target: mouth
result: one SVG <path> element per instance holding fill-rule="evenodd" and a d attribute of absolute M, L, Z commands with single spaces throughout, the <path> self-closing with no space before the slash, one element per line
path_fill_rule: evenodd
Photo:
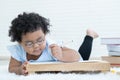
<path fill-rule="evenodd" d="M 41 52 L 40 48 L 39 50 L 34 50 L 33 52 L 38 54 L 42 53 Z"/>

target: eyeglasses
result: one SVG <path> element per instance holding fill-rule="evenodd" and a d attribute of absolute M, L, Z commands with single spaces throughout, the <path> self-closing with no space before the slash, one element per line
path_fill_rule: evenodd
<path fill-rule="evenodd" d="M 31 48 L 35 45 L 33 44 L 42 45 L 45 40 L 46 39 L 40 39 L 42 38 L 39 39 L 35 42 L 29 41 L 25 43 L 25 46 L 29 48 Z"/>

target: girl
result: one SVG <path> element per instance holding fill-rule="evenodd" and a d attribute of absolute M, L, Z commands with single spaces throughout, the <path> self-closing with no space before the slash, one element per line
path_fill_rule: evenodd
<path fill-rule="evenodd" d="M 59 45 L 55 42 L 51 40 L 46 38 L 46 34 L 49 33 L 49 29 L 50 23 L 49 25 L 49 20 L 43 17 L 36 13 L 26 13 L 24 12 L 23 14 L 19 14 L 18 17 L 13 20 L 11 24 L 9 32 L 9 36 L 11 37 L 11 41 L 15 42 L 16 40 L 18 44 L 10 46 L 8 48 L 11 53 L 11 57 L 9 65 L 9 72 L 14 73 L 21 75 L 27 75 L 28 73 L 26 69 L 26 66 L 28 62 L 37 62 L 50 61 L 54 61 L 71 62 L 78 61 L 81 59 L 83 59 L 80 56 L 80 53 L 84 60 L 89 58 L 91 50 L 93 38 L 95 38 L 99 35 L 93 31 L 89 29 L 87 30 L 87 34 L 84 41 L 79 50 L 79 52 L 76 51 L 72 49 L 65 47 L 63 47 Z"/>

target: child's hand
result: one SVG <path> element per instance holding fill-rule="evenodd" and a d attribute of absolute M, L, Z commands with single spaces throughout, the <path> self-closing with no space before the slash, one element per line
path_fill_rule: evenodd
<path fill-rule="evenodd" d="M 62 48 L 56 44 L 52 44 L 49 46 L 51 50 L 53 56 L 59 60 L 62 60 Z"/>
<path fill-rule="evenodd" d="M 23 75 L 27 75 L 28 74 L 28 70 L 27 72 L 26 67 L 28 63 L 28 61 L 24 62 L 21 66 L 21 74 Z"/>

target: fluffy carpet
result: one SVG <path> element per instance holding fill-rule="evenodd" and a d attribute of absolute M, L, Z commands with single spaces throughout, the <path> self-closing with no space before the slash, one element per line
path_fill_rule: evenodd
<path fill-rule="evenodd" d="M 31 74 L 27 76 L 21 76 L 11 73 L 8 72 L 8 64 L 2 64 L 0 67 L 0 79 L 3 80 L 58 80 L 56 79 L 61 80 L 69 80 L 67 79 L 72 80 L 120 80 L 120 75 L 119 75 L 115 73 L 110 72 L 106 73 L 56 73 L 58 74 L 52 73 L 47 73 L 35 74 Z"/>

